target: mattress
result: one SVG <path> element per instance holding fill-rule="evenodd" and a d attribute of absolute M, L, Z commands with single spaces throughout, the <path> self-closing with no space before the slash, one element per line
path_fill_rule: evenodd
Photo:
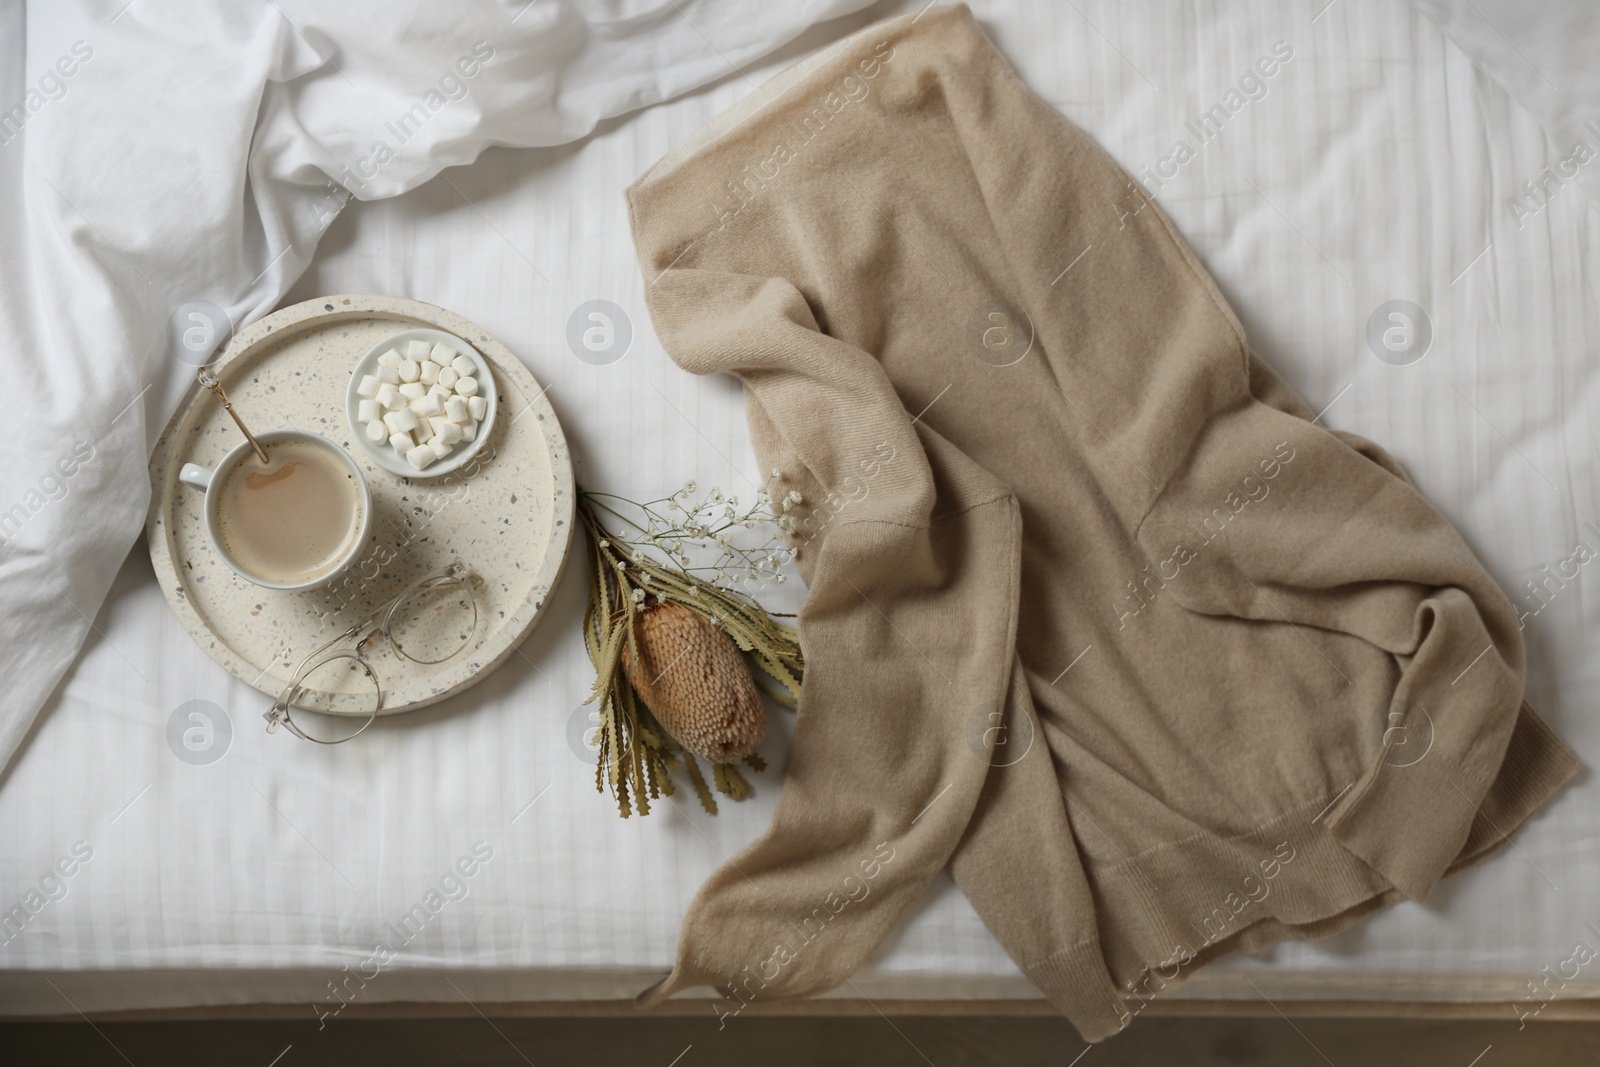
<path fill-rule="evenodd" d="M 570 567 L 543 622 L 508 663 L 463 696 L 379 724 L 356 742 L 324 750 L 262 729 L 267 698 L 231 678 L 189 639 L 164 602 L 142 542 L 129 556 L 82 652 L 0 785 L 0 912 L 42 901 L 0 932 L 0 1013 L 43 1014 L 271 1002 L 331 1016 L 343 1002 L 626 999 L 670 969 L 678 923 L 701 880 L 768 825 L 794 719 L 775 715 L 752 797 L 709 817 L 683 792 L 646 816 L 620 820 L 581 751 L 592 672 L 579 635 L 586 572 Z M 1381 442 L 1465 537 L 1524 613 L 1531 702 L 1590 764 L 1600 758 L 1600 519 L 1592 412 L 1600 394 L 1597 215 L 1581 188 L 1559 187 L 1532 211 L 1519 189 L 1566 152 L 1416 9 L 1366 0 L 1287 7 L 1264 0 L 1230 4 L 975 2 L 977 16 L 1028 83 L 1101 142 L 1168 212 L 1237 310 L 1255 349 L 1311 401 L 1325 423 Z M 735 382 L 688 376 L 668 360 L 650 329 L 621 192 L 643 169 L 770 76 L 865 22 L 922 6 L 919 0 L 828 25 L 703 91 L 608 124 L 576 146 L 489 153 L 402 197 L 346 207 L 288 301 L 338 292 L 386 292 L 443 305 L 481 324 L 519 355 L 545 387 L 567 433 L 580 483 L 644 500 L 696 481 L 744 493 L 758 481 Z M 1321 943 L 1292 942 L 1209 966 L 1168 997 L 1499 1000 L 1528 1012 L 1550 997 L 1600 997 L 1600 966 L 1574 965 L 1576 943 L 1600 950 L 1600 781 L 1581 775 L 1494 859 L 1448 879 L 1425 904 L 1405 903 Z M 946 876 L 856 978 L 832 996 L 867 1000 L 1037 998 Z M 608 365 L 578 358 L 567 339 L 575 310 L 592 299 L 612 301 L 632 327 L 627 354 Z M 219 760 L 178 759 L 168 733 L 196 700 L 229 736 Z M 769 609 L 795 611 L 804 595 L 794 582 L 769 597 Z M 371 959 L 379 942 L 395 950 L 371 979 Z"/>

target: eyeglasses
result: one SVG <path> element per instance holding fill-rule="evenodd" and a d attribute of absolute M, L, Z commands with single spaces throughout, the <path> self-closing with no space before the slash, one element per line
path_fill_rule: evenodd
<path fill-rule="evenodd" d="M 455 562 L 412 583 L 393 599 L 306 656 L 297 667 L 292 680 L 264 716 L 269 734 L 282 726 L 304 740 L 331 745 L 350 740 L 370 726 L 383 706 L 383 689 L 377 673 L 367 658 L 370 644 L 381 636 L 396 657 L 424 665 L 444 662 L 469 646 L 478 622 L 477 592 L 484 580 L 464 563 Z M 351 648 L 335 647 L 354 638 L 367 631 Z M 301 710 L 301 724 L 291 717 L 294 708 Z M 364 714 L 359 727 L 349 731 L 349 725 Z"/>

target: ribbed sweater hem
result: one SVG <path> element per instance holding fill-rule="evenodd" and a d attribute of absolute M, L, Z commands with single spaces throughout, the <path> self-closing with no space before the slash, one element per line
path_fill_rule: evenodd
<path fill-rule="evenodd" d="M 1092 939 L 1046 956 L 1035 963 L 1020 966 L 1025 975 L 1069 1020 L 1086 1042 L 1098 1042 L 1119 1032 L 1131 1019 L 1111 979 L 1099 940 Z"/>
<path fill-rule="evenodd" d="M 1025 975 L 1074 1025 L 1086 1041 L 1097 1042 L 1118 1033 L 1131 1020 L 1106 968 L 1105 958 L 1098 940 L 1091 939 L 1041 957 L 1037 962 L 1020 966 Z M 721 988 L 729 984 L 727 979 L 717 977 L 695 960 L 680 960 L 669 975 L 636 995 L 635 1005 L 640 1008 L 654 1008 L 682 990 L 700 986 Z M 767 998 L 773 1001 L 798 998 L 780 992 Z"/>
<path fill-rule="evenodd" d="M 1245 834 L 1229 837 L 1206 834 L 1159 846 L 1113 864 L 1089 866 L 1101 908 L 1101 939 L 1109 975 L 1132 1007 L 1177 987 L 1205 963 L 1235 951 L 1254 952 L 1285 938 L 1321 939 L 1335 934 L 1373 912 L 1410 898 L 1424 897 L 1438 880 L 1496 852 L 1581 766 L 1574 754 L 1524 700 L 1503 761 L 1491 783 L 1474 789 L 1444 773 L 1398 778 L 1384 788 L 1385 803 L 1358 803 L 1339 826 L 1328 825 L 1349 794 L 1334 793 L 1308 801 Z M 1382 847 L 1384 842 L 1404 843 L 1398 852 Z M 1425 762 L 1397 771 L 1417 771 Z"/>

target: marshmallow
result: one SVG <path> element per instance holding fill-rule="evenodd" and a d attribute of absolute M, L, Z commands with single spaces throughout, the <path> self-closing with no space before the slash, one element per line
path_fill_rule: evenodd
<path fill-rule="evenodd" d="M 358 403 L 358 421 L 365 423 L 380 417 L 379 404 L 375 399 L 361 399 Z"/>
<path fill-rule="evenodd" d="M 368 422 L 366 426 L 367 435 L 370 440 L 376 443 L 385 441 L 389 435 L 389 431 L 383 421 L 375 419 Z"/>
<path fill-rule="evenodd" d="M 457 352 L 449 346 L 443 343 L 437 343 L 433 347 L 429 358 L 441 367 L 451 365 L 453 359 L 457 357 Z"/>
<path fill-rule="evenodd" d="M 455 384 L 455 389 L 458 394 L 462 396 L 469 397 L 476 395 L 479 387 L 477 379 L 470 376 L 463 376 L 458 379 Z"/>
<path fill-rule="evenodd" d="M 487 399 L 479 395 L 466 398 L 469 414 L 473 420 L 483 420 L 487 413 Z"/>
<path fill-rule="evenodd" d="M 439 457 L 432 448 L 426 445 L 419 445 L 407 452 L 405 458 L 414 469 L 421 470 L 427 467 Z"/>
<path fill-rule="evenodd" d="M 395 350 L 391 349 L 379 355 L 377 360 L 378 366 L 397 367 L 401 361 L 401 357 Z"/>
<path fill-rule="evenodd" d="M 472 421 L 461 425 L 462 440 L 468 442 L 473 441 L 476 437 L 478 426 L 478 422 Z"/>
<path fill-rule="evenodd" d="M 447 444 L 453 444 L 459 442 L 462 438 L 460 426 L 439 415 L 429 420 L 433 426 L 435 438 Z"/>
<path fill-rule="evenodd" d="M 399 432 L 392 434 L 389 438 L 389 443 L 395 452 L 403 456 L 416 445 L 409 433 Z"/>
<path fill-rule="evenodd" d="M 412 361 L 418 363 L 427 358 L 431 347 L 428 342 L 419 340 L 412 340 L 407 343 L 406 357 Z"/>
<path fill-rule="evenodd" d="M 450 396 L 444 403 L 444 413 L 452 423 L 463 423 L 469 420 L 469 415 L 467 399 L 459 396 Z"/>
<path fill-rule="evenodd" d="M 396 387 L 389 383 L 383 383 L 377 392 L 375 400 L 376 404 L 387 410 L 393 410 L 406 405 Z"/>
<path fill-rule="evenodd" d="M 452 368 L 448 367 L 444 367 L 440 369 L 438 376 L 438 384 L 448 388 L 453 388 L 460 377 L 458 373 Z"/>
<path fill-rule="evenodd" d="M 469 376 L 476 373 L 477 367 L 473 360 L 463 354 L 457 354 L 450 364 L 459 376 Z"/>
<path fill-rule="evenodd" d="M 425 384 L 431 385 L 437 381 L 437 375 L 440 368 L 439 365 L 431 360 L 426 360 L 419 364 L 419 381 Z"/>
<path fill-rule="evenodd" d="M 399 387 L 398 392 L 403 399 L 399 406 L 407 406 L 412 402 L 419 399 L 428 393 L 428 389 L 419 382 L 408 382 Z"/>
<path fill-rule="evenodd" d="M 417 415 L 408 408 L 403 408 L 385 415 L 384 421 L 392 433 L 406 432 L 418 429 L 419 421 Z"/>
<path fill-rule="evenodd" d="M 419 417 L 417 426 L 413 432 L 413 436 L 418 444 L 426 443 L 433 435 L 433 430 L 431 422 L 427 417 Z"/>
<path fill-rule="evenodd" d="M 433 456 L 437 459 L 442 459 L 452 450 L 453 446 L 448 443 L 443 443 L 441 439 L 436 436 L 430 440 L 427 446 L 432 452 Z"/>
<path fill-rule="evenodd" d="M 427 417 L 441 415 L 444 409 L 443 405 L 439 396 L 431 392 L 413 401 L 411 407 L 418 415 Z"/>
<path fill-rule="evenodd" d="M 428 388 L 430 393 L 439 396 L 442 403 L 454 394 L 453 390 L 437 383 Z"/>
<path fill-rule="evenodd" d="M 391 367 L 379 366 L 376 370 L 376 374 L 380 381 L 392 384 L 398 384 L 400 380 L 399 374 L 397 368 Z"/>
<path fill-rule="evenodd" d="M 380 383 L 377 377 L 369 374 L 362 377 L 357 387 L 357 395 L 362 398 L 373 398 L 377 393 Z"/>
<path fill-rule="evenodd" d="M 398 372 L 400 380 L 408 383 L 417 381 L 420 374 L 419 364 L 415 361 L 406 358 L 398 367 Z"/>

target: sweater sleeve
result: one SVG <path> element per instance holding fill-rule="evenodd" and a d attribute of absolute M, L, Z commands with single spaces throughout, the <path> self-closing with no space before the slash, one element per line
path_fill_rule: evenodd
<path fill-rule="evenodd" d="M 1085 921 L 1093 902 L 1075 836 L 1072 811 L 1040 724 L 1021 662 L 1015 659 L 1004 709 L 995 708 L 981 720 L 995 736 L 987 748 L 990 766 L 976 810 L 949 865 L 954 879 L 987 927 L 1024 973 L 1072 1021 L 1086 1041 L 1097 1041 L 1120 1030 L 1130 1018 L 1121 997 L 1112 989 L 1096 927 Z"/>
<path fill-rule="evenodd" d="M 994 776 L 1052 773 L 1043 744 L 1025 770 L 993 767 L 995 735 L 983 728 L 986 710 L 1004 707 L 1019 678 L 1014 659 L 1021 524 L 1015 499 L 1003 486 L 925 426 L 915 427 L 873 356 L 819 331 L 803 297 L 788 282 L 697 269 L 673 271 L 656 284 L 651 306 L 656 329 L 678 363 L 695 372 L 733 371 L 745 382 L 753 440 L 763 468 L 783 471 L 782 490 L 802 493 L 799 563 L 809 588 L 798 622 L 807 664 L 784 787 L 769 831 L 714 872 L 695 896 L 683 923 L 674 971 L 639 998 L 647 1006 L 691 985 L 712 985 L 724 993 L 723 1013 L 748 1002 L 822 992 L 842 983 L 869 957 L 950 860 L 987 788 Z M 1106 1009 L 1079 1026 L 1103 1037 L 1119 1025 L 1110 983 L 1094 945 L 1094 909 L 1081 871 L 1052 891 L 1061 943 L 1076 953 L 1034 949 L 1042 972 L 1075 966 L 1062 980 L 1097 983 Z M 1045 786 L 1072 854 L 1054 782 Z M 1009 930 L 1013 944 L 1028 933 Z"/>
<path fill-rule="evenodd" d="M 1242 401 L 1215 410 L 1139 525 L 1137 539 L 1146 553 L 1177 571 L 1167 589 L 1186 610 L 1293 627 L 1320 653 L 1329 672 L 1341 672 L 1327 632 L 1354 636 L 1392 654 L 1399 676 L 1383 722 L 1371 724 L 1365 771 L 1340 796 L 1323 820 L 1336 839 L 1411 899 L 1422 899 L 1460 853 L 1481 803 L 1504 759 L 1523 698 L 1524 650 L 1514 610 L 1451 524 L 1425 500 L 1387 453 L 1357 435 L 1334 433 L 1300 416 L 1304 402 L 1275 404 L 1246 393 Z M 1251 387 L 1270 398 L 1279 383 L 1258 371 L 1251 373 Z M 1414 741 L 1428 746 L 1433 758 L 1391 752 L 1392 745 Z M 1418 812 L 1397 835 L 1392 812 Z"/>

